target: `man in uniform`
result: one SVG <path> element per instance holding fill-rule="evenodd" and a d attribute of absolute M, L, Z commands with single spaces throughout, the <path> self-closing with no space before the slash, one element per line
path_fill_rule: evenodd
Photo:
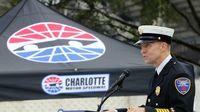
<path fill-rule="evenodd" d="M 127 109 L 117 109 L 114 111 L 123 112 L 127 112 L 125 111 L 132 112 L 193 112 L 193 108 L 195 92 L 194 72 L 192 66 L 188 64 L 177 61 L 175 57 L 171 55 L 170 50 L 171 46 L 171 41 L 174 33 L 174 29 L 164 27 L 149 25 L 143 25 L 138 28 L 138 29 L 140 36 L 139 41 L 135 44 L 141 47 L 141 53 L 144 59 L 145 63 L 153 65 L 156 69 L 155 70 L 155 74 L 150 81 L 147 95 L 146 105 L 141 106 L 137 107 L 131 107 Z"/>

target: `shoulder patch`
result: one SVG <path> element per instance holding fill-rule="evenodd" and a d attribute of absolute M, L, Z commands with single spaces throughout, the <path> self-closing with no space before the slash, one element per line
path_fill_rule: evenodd
<path fill-rule="evenodd" d="M 191 83 L 190 79 L 189 79 L 185 77 L 179 77 L 181 78 L 177 78 L 175 81 L 175 86 L 178 92 L 183 95 L 187 94 L 190 89 L 191 85 Z"/>

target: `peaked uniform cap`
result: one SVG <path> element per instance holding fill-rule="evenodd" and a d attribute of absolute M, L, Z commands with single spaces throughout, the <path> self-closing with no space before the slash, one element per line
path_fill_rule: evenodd
<path fill-rule="evenodd" d="M 172 38 L 174 33 L 174 29 L 166 27 L 157 26 L 151 25 L 143 25 L 138 27 L 138 31 L 140 35 L 140 36 L 139 40 L 134 44 L 139 45 L 146 42 L 159 41 L 163 41 L 169 43 L 171 43 L 171 38 Z"/>

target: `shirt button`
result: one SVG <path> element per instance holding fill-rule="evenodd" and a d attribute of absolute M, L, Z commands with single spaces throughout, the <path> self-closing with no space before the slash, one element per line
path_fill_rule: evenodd
<path fill-rule="evenodd" d="M 158 106 L 158 103 L 156 103 L 156 106 Z"/>
<path fill-rule="evenodd" d="M 175 112 L 176 111 L 172 108 L 170 108 L 171 112 Z"/>
<path fill-rule="evenodd" d="M 152 101 L 150 100 L 152 99 L 148 99 L 148 102 Z"/>

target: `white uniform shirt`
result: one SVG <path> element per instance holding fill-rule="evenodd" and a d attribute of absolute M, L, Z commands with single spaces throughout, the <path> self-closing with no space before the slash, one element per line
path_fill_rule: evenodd
<path fill-rule="evenodd" d="M 168 55 L 163 61 L 156 69 L 158 76 L 162 70 L 167 63 L 169 62 L 172 57 L 171 55 Z"/>

